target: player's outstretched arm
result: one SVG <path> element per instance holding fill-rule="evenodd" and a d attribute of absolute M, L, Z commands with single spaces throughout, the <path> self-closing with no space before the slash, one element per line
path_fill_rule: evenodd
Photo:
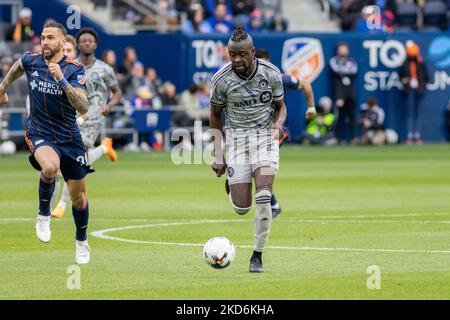
<path fill-rule="evenodd" d="M 23 75 L 25 71 L 24 70 L 20 57 L 13 65 L 9 71 L 0 85 L 0 105 L 6 105 L 8 102 L 8 98 L 6 94 L 6 92 L 8 88 L 12 83 Z"/>
<path fill-rule="evenodd" d="M 298 90 L 302 90 L 307 101 L 307 107 L 306 118 L 310 119 L 316 115 L 316 110 L 314 100 L 314 94 L 310 83 L 306 81 L 302 80 L 299 80 Z"/>

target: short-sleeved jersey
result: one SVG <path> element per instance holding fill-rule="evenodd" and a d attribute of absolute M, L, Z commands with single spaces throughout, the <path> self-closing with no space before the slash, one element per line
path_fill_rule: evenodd
<path fill-rule="evenodd" d="M 231 63 L 229 63 L 219 70 L 213 77 L 211 81 L 211 103 L 224 108 L 225 120 L 225 129 L 268 129 L 272 127 L 274 109 L 273 102 L 284 98 L 284 94 L 281 71 L 271 63 L 259 59 L 255 59 L 255 68 L 252 74 L 247 78 L 242 77 L 234 71 Z"/>
<path fill-rule="evenodd" d="M 54 78 L 41 54 L 26 52 L 21 58 L 21 62 L 26 74 L 28 81 L 30 104 L 30 111 L 27 123 L 28 129 L 31 134 L 45 138 L 54 143 L 66 143 L 74 141 L 82 141 L 76 121 L 76 110 L 70 103 L 64 90 Z M 74 87 L 79 87 L 85 89 L 86 76 L 82 65 L 64 56 L 58 63 L 66 80 Z"/>
<path fill-rule="evenodd" d="M 118 82 L 113 69 L 107 64 L 100 60 L 96 59 L 91 65 L 85 66 L 85 70 L 87 79 L 86 83 L 87 91 L 87 95 L 89 103 L 89 110 L 88 112 L 89 120 L 98 120 L 101 116 L 101 108 L 108 102 L 109 94 L 109 88 L 118 84 Z M 78 58 L 77 61 L 81 61 Z"/>

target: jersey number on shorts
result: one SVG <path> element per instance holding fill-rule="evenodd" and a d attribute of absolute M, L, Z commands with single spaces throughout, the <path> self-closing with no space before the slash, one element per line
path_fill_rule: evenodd
<path fill-rule="evenodd" d="M 84 156 L 78 156 L 76 160 L 77 160 L 77 162 L 81 163 L 82 167 L 83 166 L 89 165 L 88 156 L 87 158 L 87 153 L 85 153 Z"/>

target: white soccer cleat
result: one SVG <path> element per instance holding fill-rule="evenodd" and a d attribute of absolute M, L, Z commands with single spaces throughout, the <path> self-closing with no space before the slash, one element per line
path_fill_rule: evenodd
<path fill-rule="evenodd" d="M 80 241 L 76 240 L 76 262 L 79 264 L 85 264 L 89 263 L 90 259 L 90 248 L 88 244 L 87 240 L 83 241 Z"/>
<path fill-rule="evenodd" d="M 38 214 L 38 215 L 36 219 L 36 234 L 39 240 L 45 243 L 49 242 L 51 238 L 50 223 L 50 216 L 43 216 Z"/>

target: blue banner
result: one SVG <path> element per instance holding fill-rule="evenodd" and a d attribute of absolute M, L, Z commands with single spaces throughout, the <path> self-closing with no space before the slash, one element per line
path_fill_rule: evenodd
<path fill-rule="evenodd" d="M 155 131 L 159 131 L 164 132 L 170 128 L 170 110 L 138 110 L 133 112 L 131 116 L 133 123 L 135 130 L 142 133 L 146 133 Z"/>

